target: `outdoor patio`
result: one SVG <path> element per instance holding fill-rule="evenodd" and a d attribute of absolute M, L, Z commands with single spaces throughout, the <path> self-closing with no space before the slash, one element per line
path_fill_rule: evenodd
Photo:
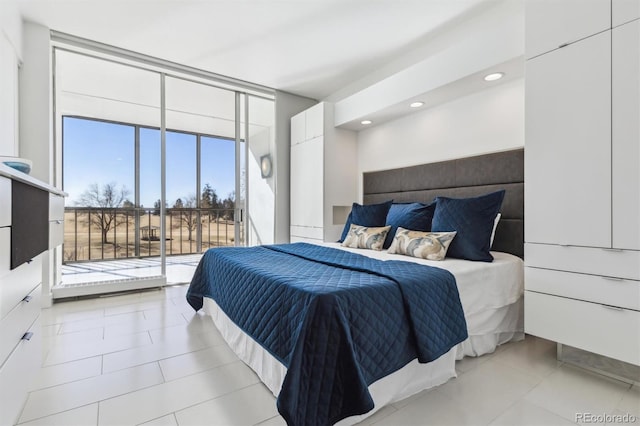
<path fill-rule="evenodd" d="M 161 275 L 161 262 L 160 257 L 150 257 L 139 259 L 124 259 L 70 263 L 62 265 L 62 286 L 66 286 L 109 281 L 116 281 L 157 276 Z M 167 284 L 188 283 L 191 279 L 202 254 L 166 256 L 166 268 Z"/>

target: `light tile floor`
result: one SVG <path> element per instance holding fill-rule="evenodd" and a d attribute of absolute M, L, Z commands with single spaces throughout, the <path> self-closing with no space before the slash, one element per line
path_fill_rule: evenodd
<path fill-rule="evenodd" d="M 192 310 L 185 301 L 186 285 L 125 295 L 58 303 L 42 312 L 44 366 L 34 384 L 19 421 L 25 425 L 215 425 L 240 425 L 283 426 L 284 422 L 277 412 L 274 398 L 253 372 L 238 359 L 227 346 L 209 318 Z M 555 360 L 555 343 L 528 336 L 524 341 L 501 346 L 495 353 L 476 358 L 467 358 L 457 363 L 458 377 L 445 384 L 386 407 L 362 423 L 368 425 L 576 425 L 576 413 L 632 415 L 640 425 L 640 389 Z"/>

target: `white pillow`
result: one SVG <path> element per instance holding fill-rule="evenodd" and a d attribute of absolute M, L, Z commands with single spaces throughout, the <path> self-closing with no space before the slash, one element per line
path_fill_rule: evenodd
<path fill-rule="evenodd" d="M 501 216 L 501 213 L 497 213 L 496 218 L 495 216 L 493 228 L 490 238 L 490 248 L 492 247 L 495 235 L 496 229 L 500 220 Z"/>

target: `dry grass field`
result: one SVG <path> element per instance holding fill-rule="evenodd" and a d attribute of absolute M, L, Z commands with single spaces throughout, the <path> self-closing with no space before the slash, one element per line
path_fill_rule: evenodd
<path fill-rule="evenodd" d="M 160 255 L 160 243 L 159 239 L 160 231 L 160 215 L 147 214 L 140 216 L 140 236 L 138 253 L 136 253 L 135 222 L 131 215 L 117 214 L 115 218 L 115 224 L 108 232 L 107 242 L 103 245 L 101 227 L 89 223 L 87 211 L 80 211 L 69 210 L 65 212 L 64 233 L 64 263 L 78 261 L 89 260 L 144 257 Z M 201 250 L 198 250 L 197 237 L 197 230 L 193 228 L 190 240 L 186 221 L 182 220 L 180 214 L 175 214 L 167 217 L 166 230 L 166 245 L 167 255 L 197 253 L 204 251 L 209 248 L 214 247 L 234 245 L 234 234 L 235 226 L 233 220 L 217 219 L 209 221 L 206 217 L 200 221 L 201 235 Z M 149 231 L 151 225 L 152 238 L 148 238 Z M 199 227 L 194 218 L 195 228 Z"/>

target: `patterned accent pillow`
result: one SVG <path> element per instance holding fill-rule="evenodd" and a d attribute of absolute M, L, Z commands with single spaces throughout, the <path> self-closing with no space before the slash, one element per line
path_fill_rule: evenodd
<path fill-rule="evenodd" d="M 359 248 L 376 250 L 381 251 L 386 237 L 386 236 L 390 229 L 390 226 L 378 227 L 368 227 L 351 224 L 348 234 L 342 243 L 342 246 L 353 248 Z"/>
<path fill-rule="evenodd" d="M 398 227 L 396 234 L 388 253 L 406 255 L 423 259 L 440 261 L 445 258 L 449 246 L 457 232 L 442 232 L 438 233 L 417 231 L 410 230 Z"/>
<path fill-rule="evenodd" d="M 351 212 L 348 217 L 339 241 L 341 244 L 345 239 L 350 229 L 351 224 L 357 224 L 361 226 L 374 227 L 382 227 L 386 225 L 386 221 L 387 215 L 392 204 L 392 200 L 383 203 L 377 204 L 361 205 L 357 203 L 353 203 Z"/>

